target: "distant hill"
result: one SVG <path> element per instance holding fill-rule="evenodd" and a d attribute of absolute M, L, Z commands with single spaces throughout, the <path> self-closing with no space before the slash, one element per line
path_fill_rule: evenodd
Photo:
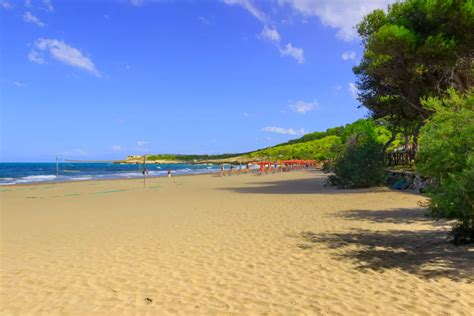
<path fill-rule="evenodd" d="M 361 119 L 352 123 L 328 129 L 326 131 L 309 133 L 299 138 L 295 139 L 269 147 L 245 153 L 235 153 L 215 155 L 191 155 L 169 154 L 159 154 L 147 156 L 147 161 L 151 163 L 165 163 L 196 162 L 196 163 L 245 162 L 259 160 L 309 159 L 324 160 L 334 158 L 340 147 L 346 143 L 350 136 L 358 130 L 363 129 L 365 124 L 376 124 L 371 119 Z M 386 142 L 390 137 L 390 132 L 383 125 L 377 124 L 377 131 L 381 142 Z M 130 156 L 123 162 L 142 162 L 143 158 L 139 156 Z M 398 146 L 402 140 L 400 136 L 391 146 Z"/>

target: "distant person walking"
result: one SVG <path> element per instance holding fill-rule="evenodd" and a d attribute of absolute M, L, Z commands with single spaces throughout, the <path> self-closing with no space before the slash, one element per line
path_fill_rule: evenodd
<path fill-rule="evenodd" d="M 169 179 L 170 177 L 171 179 L 172 173 L 171 168 L 170 170 L 169 168 L 167 174 Z"/>

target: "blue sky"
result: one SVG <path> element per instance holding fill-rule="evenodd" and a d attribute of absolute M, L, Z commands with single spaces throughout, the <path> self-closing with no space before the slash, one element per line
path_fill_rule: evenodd
<path fill-rule="evenodd" d="M 52 161 L 56 157 L 82 159 L 119 159 L 129 154 L 158 153 L 209 153 L 242 152 L 265 147 L 299 137 L 305 133 L 349 123 L 366 115 L 366 110 L 358 109 L 354 94 L 352 68 L 360 57 L 362 48 L 353 28 L 363 15 L 376 8 L 386 8 L 388 0 L 319 0 L 290 0 L 154 1 L 150 0 L 84 1 L 35 0 L 25 1 L 0 0 L 0 43 L 1 161 Z"/>

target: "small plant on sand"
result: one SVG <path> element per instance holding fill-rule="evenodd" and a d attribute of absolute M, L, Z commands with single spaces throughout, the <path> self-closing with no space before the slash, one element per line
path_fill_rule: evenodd
<path fill-rule="evenodd" d="M 436 112 L 422 129 L 417 159 L 417 168 L 422 174 L 433 178 L 433 183 L 429 188 L 428 192 L 430 199 L 428 206 L 433 217 L 439 217 L 458 220 L 458 224 L 452 230 L 453 241 L 458 244 L 474 242 L 474 94 L 472 90 L 464 96 L 460 95 L 453 90 L 448 90 L 448 97 L 443 99 L 433 98 L 425 100 L 423 105 Z"/>
<path fill-rule="evenodd" d="M 341 188 L 359 188 L 375 186 L 383 184 L 386 179 L 386 175 L 383 150 L 383 144 L 378 141 L 375 125 L 372 121 L 361 121 L 356 130 L 348 140 L 346 147 L 339 158 L 335 162 L 333 168 L 334 174 L 329 177 L 329 182 Z"/>

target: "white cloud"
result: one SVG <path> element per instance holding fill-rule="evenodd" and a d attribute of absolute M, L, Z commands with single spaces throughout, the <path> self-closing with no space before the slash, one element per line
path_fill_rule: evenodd
<path fill-rule="evenodd" d="M 129 1 L 130 3 L 131 4 L 135 6 L 140 6 L 144 4 L 144 0 L 131 0 Z"/>
<path fill-rule="evenodd" d="M 200 16 L 197 18 L 201 24 L 205 25 L 209 25 L 211 24 L 209 20 L 206 18 L 202 16 Z"/>
<path fill-rule="evenodd" d="M 349 82 L 349 91 L 354 99 L 356 99 L 358 96 L 358 89 L 355 83 L 351 82 Z"/>
<path fill-rule="evenodd" d="M 34 1 L 38 4 L 33 5 L 33 1 L 31 0 L 25 0 L 24 3 L 24 7 L 30 9 L 40 9 L 47 12 L 52 13 L 54 12 L 54 8 L 52 4 L 51 0 L 44 0 L 38 1 L 40 0 Z"/>
<path fill-rule="evenodd" d="M 251 0 L 223 0 L 224 3 L 228 5 L 238 5 L 242 7 L 252 14 L 252 15 L 263 23 L 267 23 L 268 19 L 265 13 L 257 8 Z"/>
<path fill-rule="evenodd" d="M 45 24 L 39 20 L 39 18 L 31 14 L 31 12 L 27 11 L 23 16 L 23 20 L 26 22 L 34 24 L 40 27 L 46 26 L 45 25 Z"/>
<path fill-rule="evenodd" d="M 111 147 L 112 151 L 119 152 L 123 150 L 122 146 L 120 145 L 114 145 Z"/>
<path fill-rule="evenodd" d="M 43 5 L 47 11 L 52 12 L 54 12 L 54 8 L 52 4 L 51 0 L 43 0 Z"/>
<path fill-rule="evenodd" d="M 318 104 L 315 99 L 313 102 L 309 102 L 301 101 L 301 100 L 290 104 L 289 107 L 292 111 L 302 114 L 304 114 L 315 109 L 318 105 Z"/>
<path fill-rule="evenodd" d="M 139 140 L 141 141 L 137 141 L 137 145 L 140 147 L 142 147 L 148 144 L 150 142 L 143 140 Z"/>
<path fill-rule="evenodd" d="M 138 7 L 142 6 L 146 4 L 152 3 L 167 2 L 171 1 L 172 3 L 172 0 L 128 0 L 125 1 L 132 5 Z"/>
<path fill-rule="evenodd" d="M 349 60 L 355 60 L 356 58 L 356 53 L 353 51 L 346 51 L 342 53 L 341 58 L 346 61 Z"/>
<path fill-rule="evenodd" d="M 0 7 L 4 8 L 5 9 L 12 9 L 13 7 L 8 1 L 4 0 L 0 0 Z"/>
<path fill-rule="evenodd" d="M 21 88 L 26 86 L 25 84 L 19 81 L 15 81 L 12 83 L 16 86 Z"/>
<path fill-rule="evenodd" d="M 267 127 L 262 128 L 262 131 L 280 134 L 289 135 L 303 135 L 307 133 L 303 128 L 299 129 L 287 128 L 278 127 L 271 126 Z"/>
<path fill-rule="evenodd" d="M 255 6 L 253 0 L 222 0 L 225 4 L 230 5 L 238 5 L 242 7 L 252 14 L 256 18 L 263 24 L 263 29 L 259 36 L 260 38 L 269 40 L 275 43 L 279 50 L 282 56 L 290 56 L 297 60 L 297 62 L 301 64 L 304 63 L 304 52 L 302 48 L 293 47 L 291 43 L 287 43 L 285 47 L 281 48 L 280 42 L 281 38 L 275 26 L 269 26 L 271 23 L 269 17 L 262 11 Z"/>
<path fill-rule="evenodd" d="M 39 55 L 37 51 L 33 50 L 31 50 L 28 55 L 28 59 L 32 62 L 40 64 L 44 64 L 45 62 L 43 58 Z"/>
<path fill-rule="evenodd" d="M 280 36 L 276 28 L 272 28 L 265 25 L 264 26 L 262 32 L 261 31 L 260 36 L 261 38 L 276 42 L 280 42 Z"/>
<path fill-rule="evenodd" d="M 359 23 L 364 16 L 376 9 L 386 9 L 388 4 L 396 2 L 396 0 L 277 0 L 282 5 L 287 4 L 294 10 L 306 17 L 318 17 L 324 26 L 325 25 L 337 29 L 337 37 L 343 40 L 348 41 L 357 38 L 357 33 L 354 27 Z"/>
<path fill-rule="evenodd" d="M 279 48 L 280 52 L 282 56 L 290 56 L 294 58 L 300 64 L 304 63 L 305 59 L 304 58 L 304 50 L 301 48 L 293 47 L 291 43 L 288 43 L 285 48 Z"/>
<path fill-rule="evenodd" d="M 40 64 L 44 63 L 44 59 L 37 51 L 48 51 L 53 58 L 65 64 L 82 69 L 100 77 L 100 74 L 93 63 L 90 59 L 83 55 L 81 51 L 73 47 L 68 45 L 64 42 L 59 40 L 53 39 L 49 39 L 39 38 L 35 43 L 35 48 L 33 48 L 28 56 L 29 60 Z"/>

